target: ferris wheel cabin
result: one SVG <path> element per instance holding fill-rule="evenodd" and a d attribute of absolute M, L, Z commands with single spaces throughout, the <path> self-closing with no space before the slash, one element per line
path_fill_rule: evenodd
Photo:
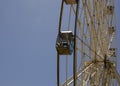
<path fill-rule="evenodd" d="M 115 27 L 111 26 L 112 27 L 108 27 L 109 36 L 110 35 L 111 35 L 115 33 L 116 32 Z"/>
<path fill-rule="evenodd" d="M 116 57 L 116 50 L 118 49 L 114 48 L 110 48 L 109 51 L 109 55 L 112 57 Z"/>
<path fill-rule="evenodd" d="M 77 4 L 78 0 L 63 0 L 67 3 L 65 4 Z"/>
<path fill-rule="evenodd" d="M 110 5 L 108 5 L 107 8 L 107 14 L 111 15 L 112 14 L 114 13 L 114 6 Z"/>
<path fill-rule="evenodd" d="M 61 55 L 71 55 L 73 51 L 73 49 L 74 41 L 73 43 L 74 38 L 72 32 L 73 31 L 62 31 L 58 34 L 57 38 L 56 45 L 57 52 Z"/>

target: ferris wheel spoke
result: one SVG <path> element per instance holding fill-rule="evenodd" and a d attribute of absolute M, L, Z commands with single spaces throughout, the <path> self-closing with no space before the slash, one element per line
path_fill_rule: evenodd
<path fill-rule="evenodd" d="M 86 46 L 94 53 L 99 57 L 102 58 L 101 56 L 96 53 L 93 49 L 91 49 L 89 45 L 88 45 L 82 40 L 77 36 L 78 39 Z"/>
<path fill-rule="evenodd" d="M 81 19 L 77 19 L 78 26 L 80 30 L 80 32 L 83 32 L 82 29 L 83 28 L 85 27 L 81 27 L 83 26 L 81 25 L 85 23 L 82 21 L 79 20 Z M 72 4 L 71 7 L 73 11 L 74 15 L 75 15 L 76 12 L 74 7 L 73 6 Z M 81 17 L 83 13 L 83 6 L 82 8 L 82 12 L 79 13 L 81 13 L 80 16 Z M 88 36 L 85 34 L 83 34 L 83 37 L 86 38 Z"/>
<path fill-rule="evenodd" d="M 103 38 L 100 37 L 104 35 L 105 34 L 101 33 L 102 30 L 100 29 L 104 29 L 102 27 L 102 22 L 100 21 L 102 18 L 102 10 L 103 10 L 101 5 L 102 1 L 97 2 L 99 1 L 95 1 L 94 4 L 95 2 L 95 7 L 97 7 L 93 9 L 95 9 L 94 16 L 94 23 L 96 30 L 96 35 L 95 33 L 96 37 L 97 43 L 99 47 L 98 46 L 98 50 L 99 48 L 102 49 L 97 51 L 102 53 L 101 54 L 104 56 L 103 45 L 106 45 L 102 43 Z"/>
<path fill-rule="evenodd" d="M 79 48 L 76 49 L 80 52 L 82 53 L 80 54 L 84 54 L 85 57 L 93 58 L 91 56 L 83 51 Z M 84 58 L 80 60 L 82 61 L 80 62 L 84 62 L 83 59 L 85 58 L 83 57 L 80 58 Z"/>
<path fill-rule="evenodd" d="M 84 28 L 80 25 L 84 23 L 81 21 L 80 20 L 80 19 L 77 20 L 80 31 L 81 32 L 83 32 L 82 28 Z M 88 38 L 86 37 L 88 36 L 83 33 L 81 33 L 84 38 Z M 73 6 L 71 6 L 73 10 L 73 11 L 75 15 L 75 10 Z M 82 13 L 81 12 L 81 14 L 82 14 Z M 86 43 L 87 43 L 87 42 L 86 41 Z M 89 57 L 90 57 L 90 56 L 89 55 Z"/>
<path fill-rule="evenodd" d="M 83 2 L 84 4 L 84 9 L 87 9 L 83 11 L 85 11 L 86 21 L 88 21 L 90 22 L 90 24 L 87 22 L 88 25 L 87 26 L 89 25 L 89 28 L 87 29 L 91 29 L 89 31 L 91 42 L 90 41 L 91 46 L 95 52 L 96 51 L 97 51 L 98 38 L 97 34 L 98 36 L 96 29 L 95 30 L 95 25 L 93 21 L 93 18 L 94 14 L 90 12 L 92 8 L 90 9 L 91 4 L 88 0 L 88 4 L 87 2 Z M 87 13 L 88 15 L 90 17 L 87 17 Z M 93 53 L 93 55 L 96 55 L 96 54 Z M 96 60 L 96 56 L 95 57 Z M 93 16 L 92 17 L 92 15 L 93 15 Z M 88 20 L 88 19 L 89 19 L 90 20 Z"/>
<path fill-rule="evenodd" d="M 93 65 L 93 63 L 90 63 L 89 65 L 80 70 L 76 73 L 77 77 L 76 79 L 78 79 L 85 71 L 89 70 L 89 67 L 90 69 Z M 69 77 L 71 78 L 67 78 L 69 79 L 62 84 L 60 85 L 62 86 L 66 86 L 66 84 L 69 86 L 72 82 L 73 84 L 73 76 Z"/>

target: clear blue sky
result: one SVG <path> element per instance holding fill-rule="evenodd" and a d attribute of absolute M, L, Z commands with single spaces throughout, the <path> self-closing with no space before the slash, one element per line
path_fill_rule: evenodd
<path fill-rule="evenodd" d="M 56 53 L 55 44 L 57 32 L 59 15 L 61 0 L 0 0 L 0 86 L 56 86 Z M 119 29 L 118 33 L 120 38 L 120 16 L 119 18 L 120 12 L 120 0 L 114 0 L 116 1 L 116 5 L 117 25 L 117 29 Z"/>

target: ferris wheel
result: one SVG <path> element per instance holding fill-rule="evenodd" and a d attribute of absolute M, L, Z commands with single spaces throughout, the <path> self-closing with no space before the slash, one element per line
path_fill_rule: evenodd
<path fill-rule="evenodd" d="M 120 77 L 118 72 L 117 71 L 117 41 L 116 26 L 115 9 L 114 0 L 61 0 L 62 2 L 61 6 L 59 23 L 57 40 L 56 40 L 57 60 L 57 86 L 120 86 Z M 61 70 L 61 64 L 63 68 L 63 66 L 65 66 L 65 77 L 64 82 L 61 82 L 61 80 L 62 74 L 60 74 Z M 66 58 L 65 65 L 63 65 L 62 65 L 61 58 Z M 71 58 L 72 58 L 71 64 L 70 62 L 69 62 Z M 70 75 L 70 70 L 72 70 L 71 74 Z"/>

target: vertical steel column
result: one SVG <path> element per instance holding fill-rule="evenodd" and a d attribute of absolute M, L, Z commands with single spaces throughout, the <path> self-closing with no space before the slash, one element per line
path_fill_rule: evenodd
<path fill-rule="evenodd" d="M 57 54 L 57 86 L 60 86 L 60 57 L 58 51 Z M 63 8 L 64 4 L 64 0 L 62 0 L 61 8 L 59 21 L 58 34 L 60 33 L 62 20 Z"/>
<path fill-rule="evenodd" d="M 77 21 L 78 17 L 79 5 L 79 0 L 78 1 L 76 7 L 75 21 L 74 34 L 74 50 L 73 63 L 73 78 L 74 82 L 73 85 L 76 86 L 76 76 L 77 64 L 77 60 L 76 53 L 77 55 L 76 48 L 76 37 L 77 33 L 76 35 L 77 31 Z"/>

